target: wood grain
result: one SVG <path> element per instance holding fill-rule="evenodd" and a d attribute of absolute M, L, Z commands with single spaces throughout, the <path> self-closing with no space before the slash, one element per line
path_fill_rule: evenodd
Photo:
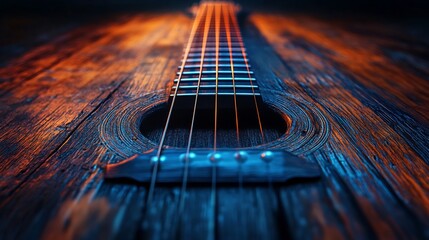
<path fill-rule="evenodd" d="M 280 93 L 282 104 L 290 103 L 290 99 L 317 109 L 329 123 L 329 136 L 324 144 L 300 155 L 320 165 L 323 172 L 322 180 L 315 182 L 296 182 L 280 187 L 218 187 L 215 202 L 211 202 L 211 189 L 203 187 L 188 188 L 185 214 L 177 216 L 180 187 L 157 187 L 152 207 L 145 213 L 146 186 L 103 183 L 101 168 L 105 163 L 119 161 L 122 157 L 103 142 L 100 136 L 100 127 L 111 112 L 124 106 L 148 106 L 165 101 L 193 20 L 181 13 L 141 13 L 113 16 L 107 20 L 86 23 L 30 50 L 0 69 L 1 84 L 0 111 L 3 118 L 0 124 L 0 231 L 2 239 L 28 239 L 42 237 L 46 239 L 105 238 L 145 238 L 160 239 L 185 238 L 332 239 L 423 239 L 429 237 L 428 144 L 429 64 L 427 60 L 429 41 L 414 31 L 413 26 L 389 25 L 377 22 L 362 22 L 353 19 L 341 22 L 315 16 L 252 13 L 243 25 L 243 33 L 251 62 L 266 102 L 274 101 L 273 92 Z M 133 136 L 136 146 L 141 141 L 144 145 L 128 151 L 141 151 L 154 145 L 141 136 Z M 270 145 L 288 149 L 289 141 Z"/>
<path fill-rule="evenodd" d="M 326 160 L 339 167 L 338 172 L 354 194 L 361 194 L 367 197 L 355 196 L 364 213 L 368 211 L 367 219 L 372 222 L 380 238 L 392 231 L 391 237 L 400 234 L 394 223 L 380 227 L 380 222 L 390 221 L 384 217 L 402 213 L 394 206 L 387 206 L 387 202 L 394 204 L 404 204 L 424 221 L 427 215 L 428 198 L 427 191 L 427 157 L 425 153 L 428 140 L 424 131 L 422 136 L 408 132 L 407 136 L 402 136 L 380 118 L 390 113 L 395 112 L 399 109 L 413 108 L 401 106 L 407 100 L 394 102 L 399 106 L 393 109 L 390 98 L 380 100 L 367 93 L 371 90 L 381 95 L 382 90 L 379 85 L 373 86 L 380 81 L 388 81 L 404 91 L 409 83 L 405 82 L 401 87 L 398 77 L 391 79 L 383 72 L 390 69 L 401 70 L 392 64 L 378 68 L 366 66 L 356 72 L 352 69 L 343 68 L 348 62 L 343 60 L 337 63 L 336 56 L 345 56 L 343 52 L 333 52 L 343 50 L 349 57 L 350 61 L 362 58 L 370 59 L 378 58 L 388 62 L 389 60 L 380 56 L 374 56 L 373 52 L 361 53 L 368 50 L 368 43 L 357 36 L 351 41 L 346 39 L 332 40 L 324 32 L 316 31 L 317 27 L 306 29 L 301 27 L 303 21 L 278 16 L 256 15 L 252 20 L 261 32 L 277 51 L 286 65 L 292 65 L 303 55 L 307 64 L 303 70 L 296 69 L 293 73 L 297 80 L 288 74 L 277 76 L 286 80 L 288 88 L 297 85 L 303 89 L 299 92 L 306 92 L 332 116 L 330 120 L 333 129 L 331 138 L 324 155 L 330 152 L 334 154 L 320 159 L 322 166 Z M 407 142 L 415 142 L 420 136 L 422 146 L 417 149 L 406 148 Z M 395 122 L 397 127 L 406 131 L 414 131 L 403 126 L 410 122 L 404 119 Z M 307 41 L 312 45 L 310 49 L 294 45 L 294 41 Z M 421 84 L 425 86 L 419 89 L 427 89 L 427 82 L 421 79 L 416 85 Z M 367 48 L 356 48 L 346 43 L 353 43 Z M 402 113 L 398 118 L 402 115 L 408 119 L 413 119 L 412 115 Z M 362 74 L 366 74 L 365 83 L 359 81 Z M 280 38 L 271 33 L 278 33 L 288 38 Z M 383 186 L 387 193 L 378 195 Z M 378 103 L 375 109 L 371 109 L 374 101 Z M 347 34 L 340 30 L 335 35 Z M 395 203 L 392 198 L 397 198 L 401 203 Z M 397 76 L 410 75 L 408 71 Z M 335 65 L 341 65 L 341 69 L 334 69 Z M 316 27 L 324 22 L 315 22 Z M 379 184 L 378 191 L 372 189 Z M 427 102 L 426 97 L 422 95 L 423 101 Z M 403 161 L 411 161 L 409 166 Z M 379 80 L 380 75 L 387 78 Z M 388 192 L 393 195 L 386 198 Z M 323 48 L 331 42 L 330 47 Z M 370 204 L 366 201 L 372 198 Z M 279 22 L 283 24 L 273 24 Z"/>

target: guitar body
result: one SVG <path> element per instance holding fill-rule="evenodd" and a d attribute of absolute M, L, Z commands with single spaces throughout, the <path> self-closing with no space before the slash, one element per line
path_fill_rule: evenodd
<path fill-rule="evenodd" d="M 239 18 L 242 35 L 261 95 L 260 106 L 265 138 L 261 140 L 257 123 L 244 122 L 238 145 L 234 121 L 220 120 L 218 145 L 225 148 L 285 150 L 319 166 L 321 177 L 316 179 L 298 179 L 283 183 L 233 183 L 216 185 L 215 195 L 212 184 L 190 184 L 183 195 L 181 184 L 157 184 L 148 208 L 149 183 L 131 183 L 127 180 L 109 181 L 105 179 L 106 165 L 158 148 L 171 100 L 170 95 L 178 65 L 192 25 L 192 18 L 181 12 L 155 13 L 137 13 L 113 16 L 106 21 L 94 17 L 65 30 L 48 32 L 53 38 L 36 46 L 22 42 L 22 49 L 28 49 L 22 55 L 3 60 L 5 67 L 1 68 L 1 142 L 0 239 L 177 239 L 423 239 L 429 237 L 429 196 L 428 192 L 429 154 L 429 105 L 428 62 L 424 58 L 428 53 L 428 40 L 412 34 L 403 36 L 400 28 L 385 28 L 380 24 L 368 25 L 355 21 L 341 22 L 303 15 L 269 14 L 255 11 Z M 189 131 L 180 119 L 190 116 L 185 109 L 175 117 L 165 143 L 167 149 L 186 149 Z M 207 149 L 214 144 L 211 132 L 213 112 L 205 111 L 197 122 L 191 147 Z M 238 119 L 250 119 L 251 110 L 239 112 Z M 234 112 L 224 110 L 225 116 L 234 116 Z M 184 210 L 178 211 L 182 200 Z M 244 108 L 246 104 L 239 104 L 237 109 Z"/>

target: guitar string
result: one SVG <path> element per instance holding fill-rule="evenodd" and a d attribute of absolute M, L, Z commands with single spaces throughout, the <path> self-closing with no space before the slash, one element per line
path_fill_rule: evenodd
<path fill-rule="evenodd" d="M 243 201 L 243 177 L 242 168 L 242 164 L 240 161 L 239 165 L 238 174 L 238 178 L 239 192 L 240 200 Z M 234 23 L 235 15 L 235 6 L 234 4 L 230 4 L 225 18 L 226 18 L 229 20 L 230 17 L 232 22 Z M 236 30 L 234 27 L 236 41 L 240 41 L 240 37 L 239 32 L 238 34 Z M 242 214 L 237 214 L 237 219 L 240 224 L 242 220 Z M 239 213 L 243 213 L 243 210 L 242 205 L 239 205 Z M 246 57 L 243 53 L 243 60 L 246 60 Z M 247 61 L 245 61 L 244 62 L 247 66 Z"/>
<path fill-rule="evenodd" d="M 166 123 L 163 130 L 159 145 L 157 151 L 156 157 L 153 168 L 147 200 L 147 206 L 151 204 L 155 187 L 155 184 L 159 167 L 159 163 L 164 143 L 167 131 L 175 103 L 179 87 L 183 74 L 185 67 L 186 62 L 196 33 L 199 25 L 200 25 L 202 16 L 204 12 L 203 10 L 197 12 L 191 31 L 185 51 L 180 70 L 179 69 L 179 74 L 174 94 L 171 103 L 167 117 Z M 204 7 L 207 5 L 201 5 Z"/>
<path fill-rule="evenodd" d="M 225 26 L 227 40 L 228 44 L 230 58 L 231 78 L 232 76 L 233 90 L 234 109 L 235 117 L 236 128 L 237 142 L 238 147 L 240 147 L 239 127 L 238 112 L 237 106 L 236 89 L 235 83 L 234 64 L 232 52 L 232 45 L 231 40 L 230 23 L 228 13 L 227 14 L 228 10 L 223 12 L 224 16 Z M 229 6 L 233 6 L 231 3 Z"/>
<path fill-rule="evenodd" d="M 205 23 L 204 28 L 203 42 L 201 51 L 200 66 L 197 86 L 192 116 L 191 123 L 188 140 L 185 157 L 185 164 L 184 175 L 182 183 L 181 195 L 180 204 L 179 210 L 182 211 L 184 206 L 184 198 L 186 189 L 188 172 L 189 164 L 189 157 L 192 140 L 193 133 L 195 121 L 198 102 L 199 92 L 200 88 L 204 62 L 206 48 L 208 36 L 211 22 L 213 9 L 213 4 L 208 4 L 208 9 L 206 15 Z"/>
<path fill-rule="evenodd" d="M 217 116 L 218 92 L 219 58 L 220 33 L 220 25 L 222 9 L 223 4 L 218 4 L 220 5 L 216 5 L 217 9 L 216 13 L 215 28 L 216 56 L 216 75 L 215 110 L 215 118 L 214 141 L 214 154 L 216 154 L 217 148 L 216 136 L 217 134 Z M 217 169 L 216 162 L 212 164 L 212 178 L 211 182 L 212 182 L 210 198 L 210 207 L 211 205 L 210 220 L 208 226 L 209 232 L 208 230 L 209 238 L 215 236 L 215 228 L 216 223 L 215 219 L 216 207 L 216 185 Z"/>
<path fill-rule="evenodd" d="M 250 69 L 248 62 L 249 61 L 244 61 L 247 71 L 252 90 L 255 107 L 258 120 L 258 122 L 262 143 L 265 143 L 263 128 L 260 111 L 259 110 L 258 103 L 254 89 L 253 83 L 251 78 Z M 238 40 L 242 54 L 243 58 L 246 58 L 246 56 L 244 44 L 242 39 L 241 34 L 236 17 L 234 16 L 232 12 L 229 13 L 231 13 L 231 17 Z M 267 164 L 267 172 L 268 184 L 270 191 L 270 193 L 273 193 L 273 188 L 271 176 L 269 172 L 270 172 L 270 166 L 271 165 Z M 239 182 L 240 188 L 240 192 L 242 192 L 242 176 L 240 176 Z M 242 193 L 239 194 L 242 195 Z"/>
<path fill-rule="evenodd" d="M 247 61 L 244 61 L 248 75 L 251 88 L 257 116 L 260 134 L 262 142 L 263 143 L 265 143 L 265 139 L 264 135 L 262 122 L 258 105 L 258 103 L 255 92 L 250 71 L 250 69 L 249 65 Z M 244 45 L 236 17 L 235 16 L 232 11 L 230 12 L 235 31 L 241 51 L 244 60 L 245 58 L 246 60 L 246 54 Z"/>
<path fill-rule="evenodd" d="M 220 28 L 220 20 L 222 8 L 222 5 L 216 5 L 215 13 L 216 11 L 215 20 L 215 32 L 216 30 L 215 36 L 215 40 L 216 44 L 215 49 L 216 53 L 215 62 L 216 60 L 215 69 L 215 81 L 216 79 L 215 88 L 215 101 L 214 132 L 214 152 L 216 152 L 217 148 L 217 130 L 218 102 L 218 83 L 219 71 L 218 73 L 219 67 L 219 48 Z"/>
<path fill-rule="evenodd" d="M 248 61 L 244 61 L 248 75 L 253 95 L 254 103 L 256 111 L 258 122 L 261 139 L 262 143 L 265 143 L 265 137 L 264 135 L 262 122 L 257 99 L 256 100 L 256 96 L 253 84 L 249 66 Z M 244 44 L 242 39 L 240 30 L 238 24 L 238 22 L 235 16 L 232 11 L 230 11 L 231 17 L 237 38 L 238 38 L 238 42 L 240 46 L 241 52 L 244 59 L 246 58 L 246 54 Z M 240 171 L 239 181 L 240 195 L 241 196 L 243 195 L 242 190 L 243 192 L 243 181 L 242 176 Z M 268 185 L 272 193 L 272 183 L 271 178 L 269 173 L 267 173 L 268 175 Z M 269 165 L 267 165 L 267 172 L 269 172 Z"/>

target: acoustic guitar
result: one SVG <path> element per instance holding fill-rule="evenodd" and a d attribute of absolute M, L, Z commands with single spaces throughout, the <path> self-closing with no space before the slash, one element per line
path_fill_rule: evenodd
<path fill-rule="evenodd" d="M 114 23 L 102 23 L 99 32 L 94 25 L 84 27 L 30 53 L 40 58 L 24 56 L 22 66 L 29 61 L 36 67 L 39 58 L 45 70 L 33 73 L 27 82 L 13 82 L 2 85 L 5 92 L 13 93 L 7 103 L 14 110 L 5 115 L 5 137 L 14 132 L 22 137 L 2 141 L 2 174 L 0 210 L 0 239 L 352 239 L 424 239 L 429 237 L 428 148 L 427 107 L 421 103 L 428 102 L 428 84 L 405 67 L 393 64 L 376 48 L 386 43 L 384 38 L 365 36 L 311 17 L 258 14 L 248 16 L 232 1 L 203 1 L 192 8 L 192 17 L 173 13 L 118 18 Z M 23 123 L 34 126 L 35 134 L 28 134 L 22 129 Z M 412 102 L 408 97 L 411 89 L 417 90 Z M 60 49 L 49 55 L 53 45 Z M 57 63 L 51 56 L 63 56 Z M 23 103 L 15 103 L 24 95 Z"/>
<path fill-rule="evenodd" d="M 286 135 L 294 135 L 289 132 L 292 122 L 282 109 L 288 108 L 288 102 L 280 106 L 281 96 L 276 97 L 274 92 L 269 93 L 271 99 L 265 101 L 249 61 L 240 31 L 236 14 L 239 7 L 230 1 L 203 1 L 196 9 L 194 22 L 167 101 L 149 106 L 139 111 L 139 116 L 133 124 L 139 123 L 139 130 L 150 143 L 143 147 L 152 148 L 141 154 L 136 154 L 129 158 L 106 166 L 104 175 L 106 180 L 130 180 L 148 184 L 147 196 L 143 221 L 149 232 L 158 223 L 150 218 L 155 194 L 158 185 L 170 184 L 180 186 L 177 211 L 172 217 L 172 221 L 193 223 L 184 217 L 188 208 L 189 200 L 187 196 L 188 185 L 208 185 L 210 189 L 210 204 L 212 220 L 207 222 L 209 234 L 206 238 L 214 238 L 216 230 L 215 218 L 217 197 L 216 193 L 218 184 L 237 187 L 241 193 L 244 185 L 260 184 L 270 191 L 273 183 L 284 183 L 293 179 L 312 179 L 320 177 L 320 171 L 318 165 L 296 156 L 272 144 L 284 142 Z M 105 135 L 114 136 L 116 131 L 120 131 L 124 124 L 117 124 L 106 129 Z M 324 124 L 322 133 L 325 137 L 330 128 Z M 313 139 L 317 145 L 323 144 L 323 138 Z M 296 129 L 301 136 L 303 130 Z M 321 114 L 318 120 L 323 122 Z"/>

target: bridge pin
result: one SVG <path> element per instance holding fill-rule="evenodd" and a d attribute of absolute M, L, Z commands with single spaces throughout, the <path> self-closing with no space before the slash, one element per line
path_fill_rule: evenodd
<path fill-rule="evenodd" d="M 221 161 L 222 155 L 220 153 L 212 152 L 214 153 L 210 153 L 208 156 L 209 161 L 212 161 L 210 162 L 215 163 L 219 161 L 220 159 Z"/>
<path fill-rule="evenodd" d="M 156 163 L 157 161 L 162 162 L 166 160 L 166 157 L 161 155 L 159 158 L 159 160 L 157 156 L 155 156 L 151 157 L 151 161 L 152 163 Z"/>
<path fill-rule="evenodd" d="M 260 156 L 261 160 L 263 160 L 263 161 L 268 163 L 272 161 L 274 157 L 273 154 L 273 152 L 269 151 L 266 151 L 262 152 Z"/>
<path fill-rule="evenodd" d="M 239 151 L 235 153 L 234 156 L 235 160 L 240 163 L 244 163 L 246 160 L 247 162 L 248 156 L 247 152 L 243 151 Z"/>
<path fill-rule="evenodd" d="M 188 155 L 187 159 L 186 157 L 186 153 L 181 154 L 179 157 L 181 161 L 185 162 L 186 160 L 190 161 L 194 159 L 196 156 L 196 154 L 192 152 L 191 151 Z"/>

